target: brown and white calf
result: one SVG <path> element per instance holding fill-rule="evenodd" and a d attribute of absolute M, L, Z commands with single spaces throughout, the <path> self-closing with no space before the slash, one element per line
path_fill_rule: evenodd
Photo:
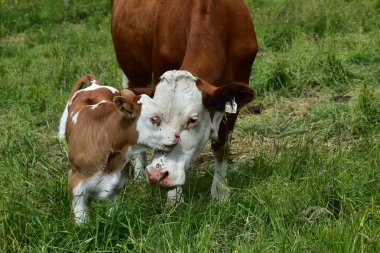
<path fill-rule="evenodd" d="M 172 130 L 168 124 L 160 121 L 159 117 L 162 113 L 156 103 L 146 95 L 136 96 L 132 91 L 125 89 L 120 92 L 112 87 L 100 85 L 93 75 L 84 75 L 75 83 L 60 122 L 59 136 L 61 139 L 66 138 L 68 145 L 68 154 L 71 167 L 69 178 L 69 189 L 72 196 L 72 208 L 76 224 L 82 223 L 86 220 L 88 202 L 90 197 L 117 199 L 117 191 L 126 184 L 128 171 L 127 163 L 130 161 L 131 155 L 145 151 L 149 148 L 167 150 L 179 142 L 179 135 Z M 83 86 L 87 88 L 79 89 Z"/>
<path fill-rule="evenodd" d="M 163 112 L 162 119 L 169 122 L 180 132 L 181 143 L 169 152 L 156 152 L 152 163 L 147 166 L 148 179 L 152 183 L 156 182 L 169 187 L 184 185 L 185 173 L 191 163 L 199 154 L 209 139 L 213 140 L 212 147 L 215 159 L 215 174 L 210 193 L 214 199 L 225 200 L 229 198 L 229 190 L 226 184 L 226 165 L 232 133 L 240 108 L 252 100 L 256 93 L 248 86 L 251 70 L 258 48 L 252 19 L 244 0 L 161 0 L 112 0 L 112 35 L 116 56 L 123 73 L 123 84 L 131 88 L 146 87 L 151 83 L 156 87 L 153 99 L 159 101 Z M 169 197 L 175 196 L 178 191 L 169 191 Z"/>

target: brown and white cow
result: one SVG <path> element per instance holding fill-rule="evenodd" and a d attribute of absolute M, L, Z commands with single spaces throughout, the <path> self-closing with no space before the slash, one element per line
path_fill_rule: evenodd
<path fill-rule="evenodd" d="M 153 99 L 160 104 L 163 114 L 160 119 L 167 122 L 180 133 L 181 143 L 169 152 L 156 152 L 151 164 L 147 166 L 147 175 L 150 182 L 158 182 L 162 185 L 170 187 L 183 185 L 185 181 L 185 171 L 203 148 L 209 139 L 213 140 L 212 147 L 215 159 L 215 174 L 211 190 L 212 197 L 221 200 L 226 200 L 229 196 L 229 190 L 226 184 L 226 159 L 228 155 L 232 132 L 240 108 L 252 100 L 256 94 L 248 85 L 252 65 L 258 49 L 255 32 L 248 8 L 243 0 L 160 0 L 113 0 L 112 5 L 112 36 L 118 62 L 123 72 L 123 84 L 131 88 L 146 87 L 151 83 L 156 87 Z M 180 188 L 168 192 L 169 198 L 176 197 Z M 144 89 L 148 93 L 153 90 Z"/>
<path fill-rule="evenodd" d="M 59 135 L 61 139 L 66 138 L 68 145 L 68 154 L 71 167 L 69 178 L 69 188 L 73 198 L 72 206 L 75 222 L 79 224 L 85 222 L 87 211 L 87 203 L 90 197 L 117 199 L 117 191 L 126 184 L 128 168 L 126 164 L 130 161 L 131 155 L 145 151 L 149 148 L 167 150 L 179 142 L 179 135 L 175 133 L 169 124 L 160 121 L 159 117 L 162 113 L 154 101 L 146 95 L 136 96 L 132 91 L 125 89 L 120 92 L 113 87 L 100 85 L 93 75 L 84 75 L 75 83 L 60 122 Z M 81 86 L 88 86 L 81 90 Z"/>

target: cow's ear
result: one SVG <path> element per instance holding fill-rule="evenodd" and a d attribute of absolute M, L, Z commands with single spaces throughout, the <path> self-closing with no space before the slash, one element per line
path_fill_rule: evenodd
<path fill-rule="evenodd" d="M 131 119 L 136 118 L 136 114 L 134 106 L 132 102 L 128 101 L 128 100 L 126 97 L 122 96 L 115 96 L 113 99 L 113 103 L 114 103 L 119 113 L 121 113 L 123 116 Z"/>
<path fill-rule="evenodd" d="M 198 88 L 202 91 L 203 95 L 203 102 L 206 107 L 210 107 L 218 111 L 224 112 L 226 108 L 226 103 L 231 103 L 231 107 L 234 100 L 239 110 L 243 106 L 252 101 L 255 96 L 255 91 L 247 85 L 248 84 L 235 82 L 231 83 L 218 87 L 216 87 L 202 80 L 198 81 Z"/>
<path fill-rule="evenodd" d="M 137 95 L 140 95 L 145 94 L 152 98 L 154 95 L 155 91 L 155 87 L 146 87 L 142 88 L 128 88 L 132 91 Z"/>

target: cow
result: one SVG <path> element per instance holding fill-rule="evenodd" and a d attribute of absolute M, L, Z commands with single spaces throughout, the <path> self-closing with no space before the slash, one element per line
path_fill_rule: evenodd
<path fill-rule="evenodd" d="M 180 197 L 181 187 L 185 181 L 186 176 L 185 171 L 189 168 L 190 164 L 200 153 L 210 138 L 215 160 L 215 173 L 211 189 L 212 198 L 223 201 L 229 199 L 230 193 L 226 183 L 226 161 L 229 154 L 232 132 L 240 109 L 255 97 L 255 93 L 248 85 L 252 66 L 258 49 L 255 32 L 249 11 L 243 0 L 160 0 L 115 0 L 111 1 L 112 9 L 111 31 L 116 57 L 122 72 L 124 86 L 152 95 L 154 100 L 158 102 L 163 111 L 162 120 L 170 123 L 175 130 L 180 132 L 181 142 L 169 152 L 156 152 L 150 165 L 146 166 L 146 174 L 149 182 L 157 183 L 170 188 L 168 192 L 169 201 Z M 142 155 L 143 163 L 146 163 L 145 155 Z"/>
<path fill-rule="evenodd" d="M 59 133 L 60 140 L 66 138 L 68 145 L 68 155 L 71 168 L 68 181 L 70 195 L 72 196 L 72 211 L 76 224 L 82 224 L 86 219 L 88 202 L 90 197 L 108 198 L 115 202 L 118 195 L 118 191 L 126 184 L 128 171 L 127 164 L 130 160 L 132 155 L 153 148 L 161 150 L 168 150 L 179 142 L 179 134 L 174 132 L 170 125 L 157 118 L 162 114 L 156 103 L 146 95 L 136 96 L 132 91 L 125 89 L 120 92 L 113 87 L 100 85 L 98 80 L 92 75 L 82 75 L 73 87 L 60 122 Z M 86 88 L 81 89 L 82 85 Z"/>

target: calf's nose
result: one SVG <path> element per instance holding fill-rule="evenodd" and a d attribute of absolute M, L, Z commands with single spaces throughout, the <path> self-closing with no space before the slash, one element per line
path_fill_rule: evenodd
<path fill-rule="evenodd" d="M 168 148 L 173 148 L 176 144 L 180 143 L 181 140 L 180 135 L 177 131 L 174 136 L 175 137 L 174 140 L 172 139 L 169 141 L 171 142 L 164 145 Z M 169 139 L 171 138 L 169 137 L 168 137 Z"/>
<path fill-rule="evenodd" d="M 175 138 L 174 143 L 177 144 L 181 141 L 180 137 L 180 133 L 176 132 L 175 134 Z"/>

